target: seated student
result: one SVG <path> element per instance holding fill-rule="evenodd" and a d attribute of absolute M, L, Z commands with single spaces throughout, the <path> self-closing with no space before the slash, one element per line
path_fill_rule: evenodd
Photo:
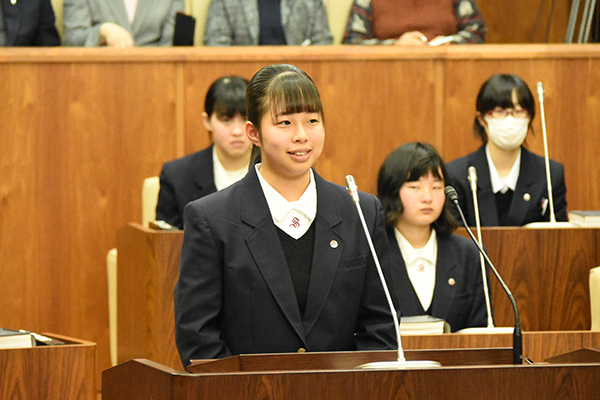
<path fill-rule="evenodd" d="M 176 228 L 183 229 L 183 212 L 187 203 L 224 188 L 241 179 L 247 173 L 251 155 L 252 145 L 245 132 L 246 115 L 245 100 L 245 93 L 248 83 L 247 79 L 237 76 L 225 76 L 214 81 L 206 94 L 205 109 L 202 115 L 204 126 L 208 131 L 213 144 L 203 150 L 164 164 L 160 176 L 160 188 L 156 212 L 156 219 L 165 221 Z"/>
<path fill-rule="evenodd" d="M 480 12 L 475 0 L 355 0 L 351 9 L 343 39 L 344 44 L 370 44 L 427 45 L 434 39 L 448 37 L 449 43 L 463 44 L 468 43 L 484 43 L 487 27 Z"/>
<path fill-rule="evenodd" d="M 450 213 L 444 192 L 447 173 L 442 159 L 431 145 L 424 143 L 407 143 L 397 148 L 389 154 L 379 170 L 377 190 L 386 215 L 392 273 L 399 310 L 403 316 L 423 315 L 427 314 L 446 320 L 453 332 L 470 327 L 487 327 L 487 312 L 479 253 L 475 244 L 469 239 L 452 233 L 456 223 Z"/>
<path fill-rule="evenodd" d="M 449 180 L 458 193 L 459 202 L 468 224 L 473 227 L 476 223 L 473 197 L 468 179 L 468 167 L 474 166 L 477 173 L 477 192 L 481 226 L 520 226 L 533 222 L 550 221 L 550 216 L 545 163 L 544 157 L 533 154 L 523 146 L 535 115 L 535 102 L 529 87 L 522 79 L 515 75 L 497 74 L 488 79 L 482 86 L 477 97 L 475 118 L 473 130 L 483 143 L 479 150 L 448 163 Z M 567 221 L 566 189 L 563 165 L 550 159 L 550 168 L 556 221 Z"/>
<path fill-rule="evenodd" d="M 183 365 L 187 367 L 191 359 L 221 358 L 242 353 L 263 353 L 397 349 L 393 321 L 357 210 L 346 189 L 323 179 L 312 168 L 322 152 L 324 140 L 323 109 L 317 88 L 305 72 L 291 65 L 270 65 L 258 71 L 250 82 L 246 96 L 248 119 L 246 132 L 252 142 L 261 149 L 261 163 L 253 166 L 243 179 L 228 188 L 188 204 L 184 214 L 185 226 L 180 261 L 180 274 L 175 290 L 176 343 Z M 383 211 L 375 196 L 360 192 L 359 195 L 366 220 L 385 273 L 389 273 Z"/>
<path fill-rule="evenodd" d="M 203 39 L 206 46 L 257 45 L 323 45 L 332 44 L 334 38 L 330 32 L 324 0 L 297 0 L 293 1 L 273 0 L 211 0 L 207 14 L 205 32 Z"/>
<path fill-rule="evenodd" d="M 0 46 L 60 46 L 61 42 L 55 24 L 55 16 L 50 0 L 28 0 L 24 1 L 0 0 Z"/>
<path fill-rule="evenodd" d="M 155 46 L 172 46 L 176 12 L 184 10 L 184 0 L 64 0 L 64 23 L 65 27 L 64 40 L 66 46 L 83 46 L 90 47 L 103 46 L 114 47 Z"/>

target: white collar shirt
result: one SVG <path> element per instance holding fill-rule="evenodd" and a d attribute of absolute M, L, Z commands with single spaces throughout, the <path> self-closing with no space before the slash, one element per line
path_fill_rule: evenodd
<path fill-rule="evenodd" d="M 136 9 L 138 1 L 139 0 L 124 0 L 124 3 L 130 23 L 132 23 L 135 17 Z"/>
<path fill-rule="evenodd" d="M 508 175 L 504 178 L 500 177 L 500 176 L 492 160 L 489 150 L 489 145 L 486 145 L 486 156 L 489 167 L 491 184 L 493 193 L 497 193 L 500 192 L 504 194 L 509 190 L 515 191 L 520 171 L 521 155 L 521 149 L 520 149 L 517 157 Z"/>
<path fill-rule="evenodd" d="M 247 173 L 249 168 L 248 164 L 241 169 L 232 171 L 229 171 L 224 168 L 218 157 L 216 153 L 216 149 L 213 145 L 212 155 L 213 165 L 213 175 L 215 186 L 218 191 L 223 189 L 229 186 L 243 178 Z"/>
<path fill-rule="evenodd" d="M 415 249 L 401 233 L 396 227 L 395 229 L 395 235 L 398 245 L 406 266 L 407 272 L 416 293 L 422 305 L 424 310 L 428 310 L 432 301 L 435 285 L 437 254 L 437 239 L 436 231 L 432 228 L 430 238 L 424 247 L 420 249 Z"/>
<path fill-rule="evenodd" d="M 317 204 L 317 195 L 316 186 L 312 169 L 310 171 L 310 181 L 308 186 L 302 195 L 297 201 L 289 202 L 270 185 L 262 176 L 259 169 L 260 163 L 255 166 L 262 189 L 265 196 L 275 225 L 287 234 L 297 240 L 306 233 L 316 216 Z"/>

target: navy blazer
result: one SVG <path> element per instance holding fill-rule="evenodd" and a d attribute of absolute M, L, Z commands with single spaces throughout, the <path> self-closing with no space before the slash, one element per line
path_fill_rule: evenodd
<path fill-rule="evenodd" d="M 165 221 L 179 229 L 183 229 L 183 214 L 185 206 L 190 202 L 217 191 L 214 181 L 213 162 L 213 145 L 206 149 L 164 164 L 160 176 L 160 188 L 156 211 L 156 219 Z"/>
<path fill-rule="evenodd" d="M 487 327 L 487 313 L 479 253 L 474 243 L 470 239 L 454 234 L 446 236 L 437 235 L 438 249 L 434 293 L 428 314 L 443 319 L 450 325 L 452 332 L 471 327 Z M 405 316 L 424 315 L 428 313 L 423 308 L 410 279 L 394 233 L 394 227 L 389 227 L 388 232 L 388 238 L 390 245 L 390 257 L 394 280 L 395 292 L 398 302 L 399 314 Z"/>
<path fill-rule="evenodd" d="M 17 1 L 14 5 L 8 0 L 0 0 L 3 13 L 6 36 L 6 41 L 5 46 L 60 46 L 61 42 L 55 26 L 55 15 L 50 0 L 23 0 Z"/>
<path fill-rule="evenodd" d="M 341 351 L 397 348 L 392 317 L 356 208 L 345 188 L 327 181 L 315 174 L 317 202 L 313 259 L 304 318 L 300 313 L 285 255 L 255 169 L 251 168 L 245 178 L 229 187 L 188 204 L 184 213 L 185 228 L 180 260 L 180 273 L 174 294 L 177 347 L 184 367 L 193 359 L 212 359 L 244 353 L 266 353 L 306 351 Z M 389 273 L 388 247 L 381 204 L 374 196 L 360 192 L 360 198 L 366 220 L 385 273 Z"/>
<path fill-rule="evenodd" d="M 468 177 L 468 166 L 475 166 L 477 173 L 477 192 L 481 226 L 498 226 L 499 222 L 495 195 L 492 190 L 489 167 L 486 156 L 485 145 L 474 152 L 450 162 L 446 166 L 449 177 L 449 183 L 457 190 L 459 202 L 469 226 L 476 226 L 473 198 Z M 550 221 L 550 205 L 543 213 L 542 204 L 548 197 L 545 164 L 544 158 L 533 153 L 522 147 L 520 172 L 516 187 L 509 210 L 509 226 L 521 226 L 528 223 Z M 556 221 L 567 221 L 566 187 L 564 177 L 564 167 L 559 163 L 550 159 L 550 169 Z M 452 211 L 460 223 L 460 217 L 455 206 Z"/>

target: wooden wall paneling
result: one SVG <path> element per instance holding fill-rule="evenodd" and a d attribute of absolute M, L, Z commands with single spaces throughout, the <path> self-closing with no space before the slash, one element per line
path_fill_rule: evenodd
<path fill-rule="evenodd" d="M 600 116 L 592 110 L 600 107 L 599 100 L 600 74 L 592 67 L 599 59 L 569 59 L 541 58 L 523 59 L 519 57 L 503 59 L 457 60 L 445 64 L 444 93 L 445 91 L 443 157 L 447 162 L 477 149 L 482 143 L 471 132 L 476 110 L 476 97 L 480 87 L 488 78 L 497 73 L 513 73 L 524 79 L 534 94 L 536 105 L 536 114 L 533 125 L 534 133 L 527 136 L 527 147 L 538 155 L 544 156 L 543 133 L 540 108 L 537 93 L 537 82 L 542 81 L 545 90 L 544 103 L 549 156 L 564 165 L 569 210 L 600 208 L 600 194 L 598 185 L 586 185 L 581 178 L 585 176 L 589 182 L 596 182 L 600 177 L 600 164 L 589 162 L 600 154 L 600 143 L 597 139 L 597 134 L 600 130 Z"/>
<path fill-rule="evenodd" d="M 502 1 L 492 0 L 476 0 L 488 27 L 487 43 L 547 43 L 564 43 L 571 5 L 571 0 L 558 0 L 553 2 L 544 0 L 523 2 L 518 0 L 506 0 Z M 554 6 L 548 40 L 546 36 L 547 28 L 547 23 L 551 13 L 551 4 Z M 540 3 L 543 3 L 536 33 L 533 36 Z"/>
<path fill-rule="evenodd" d="M 207 146 L 208 140 L 200 120 L 206 89 L 213 80 L 227 73 L 239 73 L 249 78 L 262 66 L 277 62 L 293 62 L 312 75 L 321 92 L 325 109 L 327 140 L 318 168 L 324 177 L 341 184 L 346 174 L 353 174 L 361 190 L 374 193 L 377 170 L 387 153 L 404 141 L 421 140 L 433 143 L 447 160 L 462 155 L 479 147 L 470 132 L 475 92 L 487 77 L 498 70 L 514 71 L 524 77 L 534 90 L 536 80 L 543 79 L 546 89 L 546 111 L 551 157 L 565 163 L 570 208 L 600 209 L 600 190 L 594 184 L 600 174 L 596 160 L 600 151 L 598 105 L 599 94 L 598 53 L 595 46 L 555 46 L 460 46 L 414 50 L 377 47 L 278 48 L 276 52 L 253 48 L 217 49 L 137 49 L 133 52 L 105 49 L 1 49 L 0 54 L 0 98 L 5 101 L 0 109 L 0 132 L 3 152 L 0 161 L 0 272 L 4 275 L 0 308 L 6 311 L 0 321 L 4 326 L 57 332 L 97 342 L 99 371 L 109 365 L 105 254 L 116 244 L 116 230 L 128 222 L 141 220 L 140 193 L 143 178 L 159 174 L 162 163 Z M 536 124 L 536 135 L 529 145 L 541 155 L 541 128 Z"/>
<path fill-rule="evenodd" d="M 518 228 L 482 228 L 482 237 L 490 258 L 515 298 L 520 313 L 522 329 L 539 331 L 554 330 L 590 329 L 589 291 L 588 282 L 589 269 L 598 263 L 596 246 L 598 242 L 596 229 L 577 229 L 533 230 Z M 492 302 L 496 326 L 514 326 L 514 313 L 509 301 L 496 278 L 492 276 Z M 547 288 L 555 288 L 551 293 Z"/>

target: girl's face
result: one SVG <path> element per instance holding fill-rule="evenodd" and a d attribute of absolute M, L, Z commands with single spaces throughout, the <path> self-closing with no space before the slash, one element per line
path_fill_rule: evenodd
<path fill-rule="evenodd" d="M 210 131 L 212 136 L 212 140 L 217 150 L 219 157 L 224 157 L 230 159 L 238 159 L 242 157 L 248 157 L 252 147 L 252 144 L 245 133 L 245 124 L 246 120 L 241 114 L 237 113 L 231 118 L 225 115 L 219 116 L 214 111 L 210 117 L 205 113 L 203 113 L 203 121 L 206 129 Z"/>
<path fill-rule="evenodd" d="M 423 176 L 417 181 L 409 182 L 405 182 L 399 190 L 399 194 L 404 210 L 397 223 L 412 226 L 429 226 L 439 218 L 443 210 L 445 202 L 444 185 L 444 181 L 438 178 L 437 179 L 431 171 Z"/>
<path fill-rule="evenodd" d="M 315 163 L 322 152 L 324 141 L 324 128 L 320 114 L 315 112 L 304 112 L 289 114 L 282 114 L 272 115 L 269 111 L 261 118 L 261 132 L 257 131 L 253 124 L 246 123 L 246 131 L 251 141 L 257 146 L 261 147 L 261 174 L 265 176 L 270 174 L 285 179 L 296 179 L 301 178 L 308 174 L 309 170 Z"/>

